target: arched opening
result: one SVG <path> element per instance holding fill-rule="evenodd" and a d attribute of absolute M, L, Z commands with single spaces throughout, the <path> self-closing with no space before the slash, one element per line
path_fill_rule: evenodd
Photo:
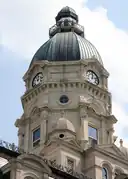
<path fill-rule="evenodd" d="M 108 179 L 108 172 L 107 168 L 103 167 L 102 170 L 102 179 Z"/>
<path fill-rule="evenodd" d="M 112 174 L 113 168 L 109 162 L 105 161 L 104 161 L 101 166 L 102 166 L 102 179 L 112 179 Z"/>

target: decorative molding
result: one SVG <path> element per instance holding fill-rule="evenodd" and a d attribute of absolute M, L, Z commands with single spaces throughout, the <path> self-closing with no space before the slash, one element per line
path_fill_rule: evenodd
<path fill-rule="evenodd" d="M 110 95 L 108 91 L 106 91 L 103 89 L 88 82 L 88 81 L 80 80 L 82 81 L 77 81 L 71 82 L 69 81 L 65 83 L 64 81 L 63 86 L 65 86 L 65 88 L 86 89 L 87 93 L 88 93 L 92 96 L 97 96 L 95 97 L 100 98 L 100 100 L 108 101 L 110 99 L 108 99 L 109 97 L 108 96 Z M 25 94 L 23 95 L 21 99 L 23 103 L 26 103 L 30 101 L 40 93 L 43 91 L 48 90 L 46 89 L 56 88 L 60 88 L 62 87 L 62 83 L 58 82 L 44 82 L 44 83 L 38 86 L 37 87 L 30 90 Z"/>
<path fill-rule="evenodd" d="M 70 100 L 66 103 L 62 103 L 58 100 L 55 102 L 61 106 L 65 106 L 71 104 L 72 100 Z"/>
<path fill-rule="evenodd" d="M 21 118 L 16 120 L 15 125 L 15 126 L 19 128 L 20 127 L 26 123 L 30 120 L 32 119 L 29 117 L 25 118 Z"/>
<path fill-rule="evenodd" d="M 46 173 L 50 174 L 51 176 L 52 174 L 52 170 L 50 169 L 54 168 L 60 171 L 68 174 L 75 177 L 75 178 L 84 179 L 92 179 L 88 177 L 83 173 L 78 173 L 73 170 L 71 172 L 71 169 L 66 166 L 56 164 L 54 161 L 50 160 L 47 159 L 37 155 L 33 154 L 24 154 L 20 156 L 15 160 L 20 163 L 21 163 L 23 159 L 24 162 L 23 163 L 24 166 L 27 166 L 25 162 L 25 160 L 29 160 L 30 158 L 31 162 L 33 160 L 34 162 L 34 160 L 42 165 L 45 170 L 46 168 Z"/>
<path fill-rule="evenodd" d="M 82 119 L 86 119 L 88 117 L 87 106 L 85 104 L 84 106 L 80 106 L 80 118 Z"/>
<path fill-rule="evenodd" d="M 101 149 L 101 144 L 100 146 L 96 145 L 98 146 L 95 146 L 95 148 L 90 148 L 89 147 L 88 152 L 94 152 L 95 151 L 96 152 L 97 150 L 98 154 L 108 156 L 106 157 L 111 157 L 112 159 L 117 160 L 118 158 L 118 162 L 119 161 L 127 165 L 128 165 L 128 159 L 122 154 L 124 153 L 121 153 L 120 149 L 114 144 L 110 144 L 112 145 L 106 145 L 106 146 L 113 147 L 115 147 L 113 148 L 117 151 L 117 155 L 113 155 L 115 154 L 109 152 L 106 150 L 105 149 L 105 148 L 102 148 L 104 147 L 103 144 Z"/>
<path fill-rule="evenodd" d="M 37 116 L 39 117 L 40 115 L 40 108 L 36 107 L 34 107 L 31 112 L 30 115 L 30 117 Z"/>
<path fill-rule="evenodd" d="M 49 61 L 43 61 L 39 62 L 41 61 L 35 61 L 37 62 L 33 62 L 32 67 L 31 65 L 25 74 L 24 74 L 23 78 L 24 82 L 28 77 L 29 75 L 30 77 L 30 75 L 33 71 L 36 66 L 39 67 L 43 68 L 48 62 Z"/>
<path fill-rule="evenodd" d="M 67 173 L 72 176 L 76 177 L 74 178 L 85 179 L 92 179 L 90 178 L 84 174 L 83 173 L 79 173 L 75 171 L 72 169 L 72 170 L 66 166 L 56 164 L 54 161 L 48 160 L 45 158 L 42 160 L 49 166 L 57 169 L 63 172 Z"/>

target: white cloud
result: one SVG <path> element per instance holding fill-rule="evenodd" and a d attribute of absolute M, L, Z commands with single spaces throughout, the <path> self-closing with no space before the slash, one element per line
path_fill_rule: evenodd
<path fill-rule="evenodd" d="M 122 138 L 122 132 L 121 127 L 124 128 L 128 116 L 122 106 L 126 103 L 128 104 L 128 84 L 127 80 L 128 74 L 127 75 L 128 57 L 128 34 L 123 30 L 116 27 L 113 22 L 108 19 L 107 14 L 107 10 L 101 7 L 99 7 L 92 11 L 85 7 L 82 0 L 63 0 L 65 1 L 57 0 L 49 0 L 45 1 L 39 0 L 33 1 L 35 0 L 3 0 L 5 1 L 0 0 L 0 21 L 2 25 L 0 29 L 0 37 L 2 37 L 2 43 L 12 49 L 12 50 L 20 53 L 29 59 L 30 59 L 39 46 L 43 44 L 48 38 L 48 28 L 55 23 L 54 18 L 59 10 L 64 6 L 68 5 L 75 9 L 78 15 L 80 20 L 80 24 L 85 27 L 85 33 L 87 38 L 96 46 L 100 53 L 102 57 L 105 66 L 111 74 L 109 82 L 110 91 L 112 92 L 113 96 L 113 110 L 115 114 L 119 121 L 118 125 L 116 126 L 117 132 Z"/>

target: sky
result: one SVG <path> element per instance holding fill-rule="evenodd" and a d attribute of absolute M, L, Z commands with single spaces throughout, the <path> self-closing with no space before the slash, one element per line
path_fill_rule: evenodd
<path fill-rule="evenodd" d="M 63 0 L 65 1 L 57 0 L 17 0 L 0 0 L 0 66 L 0 92 L 1 96 L 0 105 L 0 138 L 11 143 L 13 142 L 17 144 L 17 130 L 14 124 L 17 118 L 21 116 L 23 111 L 20 99 L 25 90 L 24 83 L 22 78 L 27 69 L 32 58 L 37 49 L 48 39 L 48 28 L 55 24 L 55 17 L 61 8 L 67 5 L 75 9 L 79 17 L 79 24 L 84 25 L 86 38 L 93 43 L 98 50 L 102 58 L 105 68 L 110 72 L 109 83 L 109 90 L 112 94 L 113 108 L 113 113 L 119 121 L 115 126 L 115 133 L 119 139 L 123 137 L 125 146 L 128 146 L 128 72 L 128 22 L 126 18 L 128 15 L 127 9 L 128 5 L 128 0 L 123 0 L 119 1 L 115 0 L 111 1 L 112 0 Z"/>

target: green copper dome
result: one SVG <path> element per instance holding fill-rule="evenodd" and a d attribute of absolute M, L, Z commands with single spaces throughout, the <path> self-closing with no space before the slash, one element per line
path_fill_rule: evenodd
<path fill-rule="evenodd" d="M 66 6 L 57 14 L 56 19 L 56 24 L 52 27 L 49 30 L 49 35 L 50 39 L 41 46 L 35 54 L 32 60 L 31 64 L 35 61 L 41 61 L 45 60 L 52 61 L 77 61 L 82 59 L 85 60 L 91 58 L 95 58 L 103 65 L 100 55 L 95 47 L 85 38 L 84 37 L 84 30 L 83 26 L 79 25 L 78 22 L 78 17 L 76 13 L 73 9 Z"/>

